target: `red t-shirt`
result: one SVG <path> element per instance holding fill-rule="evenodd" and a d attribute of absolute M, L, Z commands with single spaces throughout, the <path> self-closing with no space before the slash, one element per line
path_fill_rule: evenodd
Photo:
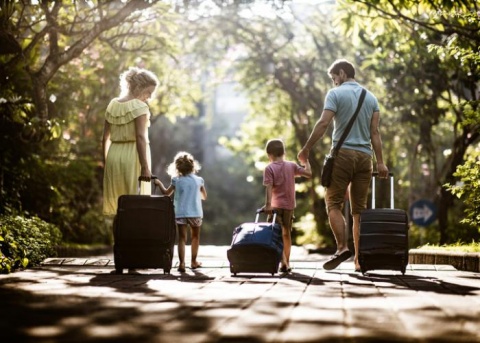
<path fill-rule="evenodd" d="M 293 162 L 285 161 L 271 162 L 264 170 L 263 181 L 263 185 L 273 185 L 272 190 L 272 202 L 271 206 L 274 208 L 279 208 L 288 210 L 292 210 L 296 207 L 295 196 L 295 177 L 301 175 L 304 169 L 304 168 Z"/>

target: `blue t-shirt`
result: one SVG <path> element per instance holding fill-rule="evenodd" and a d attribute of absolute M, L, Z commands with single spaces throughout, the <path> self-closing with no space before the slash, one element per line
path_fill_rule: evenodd
<path fill-rule="evenodd" d="M 336 145 L 340 139 L 350 119 L 353 115 L 358 104 L 362 88 L 357 82 L 346 82 L 328 92 L 325 101 L 324 109 L 335 112 L 334 121 L 333 139 L 332 146 Z M 377 99 L 371 92 L 367 91 L 363 104 L 353 125 L 349 134 L 343 144 L 341 148 L 344 148 L 362 151 L 371 155 L 373 154 L 371 145 L 370 126 L 371 120 L 374 112 L 379 112 L 379 105 Z"/>
<path fill-rule="evenodd" d="M 175 216 L 177 218 L 203 218 L 203 212 L 200 188 L 204 185 L 204 179 L 194 174 L 189 174 L 185 176 L 173 177 L 172 180 L 172 184 L 175 188 L 174 196 Z"/>

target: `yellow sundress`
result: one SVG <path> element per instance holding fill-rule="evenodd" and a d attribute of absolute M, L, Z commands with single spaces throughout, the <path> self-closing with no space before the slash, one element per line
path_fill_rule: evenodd
<path fill-rule="evenodd" d="M 103 213 L 107 216 L 112 216 L 116 214 L 117 208 L 118 196 L 126 194 L 139 194 L 139 188 L 138 178 L 140 175 L 141 167 L 136 146 L 135 118 L 146 114 L 148 119 L 145 135 L 147 139 L 147 155 L 148 165 L 151 171 L 151 158 L 150 147 L 148 139 L 148 128 L 150 125 L 150 112 L 147 104 L 137 99 L 130 100 L 125 102 L 119 102 L 116 97 L 109 104 L 106 111 L 105 118 L 110 125 L 110 138 L 112 143 L 108 151 L 105 166 L 103 184 Z M 141 182 L 140 194 L 151 194 L 151 183 Z"/>

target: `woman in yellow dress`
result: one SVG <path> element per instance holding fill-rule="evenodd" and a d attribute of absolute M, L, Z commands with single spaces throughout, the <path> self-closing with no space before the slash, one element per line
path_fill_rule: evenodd
<path fill-rule="evenodd" d="M 105 163 L 103 186 L 103 212 L 110 220 L 116 214 L 118 197 L 125 194 L 138 194 L 138 177 L 145 181 L 150 181 L 151 175 L 151 156 L 148 135 L 148 128 L 150 124 L 150 112 L 147 103 L 154 93 L 159 82 L 156 76 L 152 72 L 140 68 L 132 67 L 120 75 L 120 81 L 121 93 L 119 97 L 111 100 L 106 110 L 103 139 L 103 147 Z M 142 182 L 140 194 L 151 194 L 151 189 L 150 183 Z"/>

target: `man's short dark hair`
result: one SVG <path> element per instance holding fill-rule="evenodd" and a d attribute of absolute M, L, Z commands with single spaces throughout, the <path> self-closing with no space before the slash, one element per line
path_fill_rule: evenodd
<path fill-rule="evenodd" d="M 279 157 L 284 155 L 285 153 L 285 149 L 283 141 L 279 139 L 272 139 L 267 142 L 266 146 L 266 150 L 267 154 L 269 154 L 275 157 Z"/>
<path fill-rule="evenodd" d="M 354 78 L 355 76 L 355 69 L 352 63 L 344 59 L 337 59 L 329 68 L 327 73 L 332 74 L 339 75 L 341 69 L 342 70 L 346 73 L 346 74 L 348 78 Z"/>

